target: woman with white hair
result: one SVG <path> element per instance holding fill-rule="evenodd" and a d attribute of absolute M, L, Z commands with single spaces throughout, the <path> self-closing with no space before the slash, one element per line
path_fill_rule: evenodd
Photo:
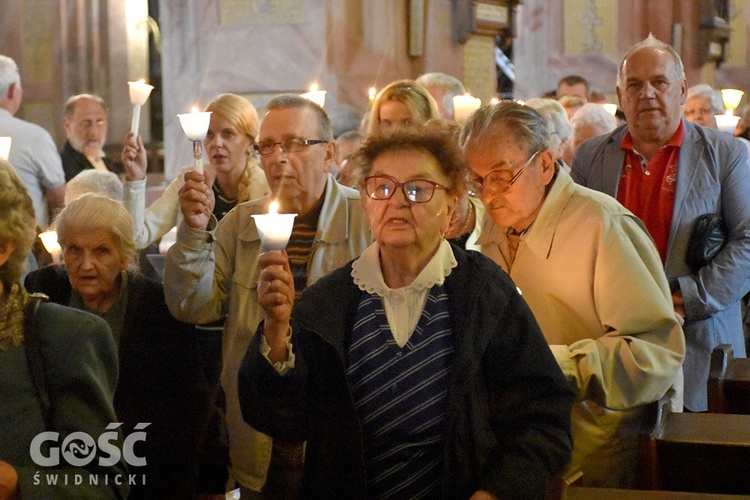
<path fill-rule="evenodd" d="M 682 107 L 683 114 L 688 121 L 702 125 L 711 128 L 718 129 L 715 115 L 723 114 L 724 108 L 720 92 L 716 90 L 708 84 L 699 84 L 693 86 L 688 89 L 686 100 Z"/>
<path fill-rule="evenodd" d="M 570 143 L 570 159 L 572 163 L 572 158 L 578 145 L 591 138 L 611 132 L 618 126 L 615 117 L 600 104 L 592 103 L 587 103 L 578 110 L 571 120 L 572 132 L 572 137 Z"/>
<path fill-rule="evenodd" d="M 166 306 L 162 285 L 133 271 L 136 255 L 133 227 L 130 215 L 121 202 L 89 192 L 72 202 L 59 214 L 54 223 L 62 249 L 64 265 L 46 267 L 27 275 L 26 284 L 28 290 L 45 293 L 54 302 L 92 313 L 104 319 L 110 327 L 119 357 L 119 378 L 114 396 L 114 409 L 127 437 L 144 430 L 146 439 L 135 448 L 138 456 L 145 458 L 143 466 L 131 466 L 130 471 L 137 479 L 131 486 L 131 498 L 193 498 L 196 493 L 206 493 L 198 487 L 199 459 L 211 407 L 208 388 L 204 377 L 194 327 L 173 319 Z"/>
<path fill-rule="evenodd" d="M 118 421 L 112 405 L 117 379 L 117 360 L 113 340 L 105 322 L 91 315 L 33 297 L 19 282 L 25 261 L 36 235 L 32 201 L 20 179 L 7 161 L 0 159 L 0 396 L 0 498 L 124 498 L 128 491 L 125 462 L 120 460 L 110 465 L 99 465 L 106 455 L 93 454 L 87 463 L 69 464 L 65 457 L 52 467 L 42 467 L 34 461 L 35 440 L 44 432 L 59 433 L 58 446 L 74 434 L 86 434 L 96 440 L 107 431 L 118 437 L 119 431 L 109 429 L 110 424 Z M 47 478 L 54 478 L 56 484 L 50 484 Z"/>

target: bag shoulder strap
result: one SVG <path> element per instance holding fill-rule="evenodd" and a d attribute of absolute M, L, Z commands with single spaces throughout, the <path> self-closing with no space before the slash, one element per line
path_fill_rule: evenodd
<path fill-rule="evenodd" d="M 44 368 L 44 364 L 39 341 L 38 333 L 34 331 L 35 321 L 39 308 L 45 297 L 32 295 L 24 308 L 24 315 L 23 324 L 24 330 L 25 350 L 27 361 L 33 384 L 37 393 L 45 423 L 47 429 L 52 429 L 51 408 L 50 398 L 48 393 Z"/>

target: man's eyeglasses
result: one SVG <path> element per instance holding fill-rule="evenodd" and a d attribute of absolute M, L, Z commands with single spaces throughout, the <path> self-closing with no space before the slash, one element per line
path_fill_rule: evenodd
<path fill-rule="evenodd" d="M 485 188 L 490 189 L 499 194 L 504 194 L 512 191 L 512 186 L 521 175 L 525 169 L 534 159 L 538 155 L 540 151 L 536 151 L 524 162 L 515 174 L 512 174 L 513 169 L 499 169 L 491 172 L 483 178 L 475 177 L 469 180 L 469 189 L 479 196 Z"/>
<path fill-rule="evenodd" d="M 254 149 L 261 155 L 268 155 L 274 152 L 278 144 L 284 153 L 298 152 L 308 146 L 330 142 L 325 140 L 314 140 L 295 138 L 291 138 L 276 142 L 269 140 L 263 141 L 254 144 Z"/>
<path fill-rule="evenodd" d="M 400 186 L 404 195 L 407 200 L 413 203 L 425 203 L 430 201 L 434 195 L 435 189 L 447 190 L 448 188 L 432 181 L 424 179 L 418 179 L 412 180 L 402 183 L 397 182 L 389 177 L 379 176 L 371 176 L 365 178 L 365 188 L 368 195 L 371 199 L 378 200 L 386 200 L 391 198 Z"/>

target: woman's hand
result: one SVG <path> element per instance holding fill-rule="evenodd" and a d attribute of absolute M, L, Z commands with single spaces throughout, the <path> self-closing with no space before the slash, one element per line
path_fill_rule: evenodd
<path fill-rule="evenodd" d="M 264 335 L 270 348 L 269 359 L 273 362 L 282 362 L 287 359 L 286 338 L 289 332 L 291 313 L 295 297 L 294 284 L 286 252 L 265 252 L 260 254 L 258 260 L 261 270 L 258 281 L 257 290 L 258 302 L 265 314 Z"/>
<path fill-rule="evenodd" d="M 207 228 L 210 217 L 214 207 L 215 199 L 212 189 L 206 183 L 206 179 L 203 174 L 193 170 L 184 173 L 185 183 L 179 190 L 179 198 L 180 208 L 187 224 L 192 228 L 204 230 Z"/>
<path fill-rule="evenodd" d="M 145 179 L 147 168 L 147 154 L 140 135 L 136 135 L 129 131 L 125 138 L 125 144 L 121 154 L 121 160 L 126 173 L 125 177 L 127 181 L 135 181 Z"/>
<path fill-rule="evenodd" d="M 17 472 L 13 466 L 7 462 L 3 461 L 0 461 L 0 500 L 9 500 L 17 497 L 15 496 L 18 486 L 18 476 Z"/>

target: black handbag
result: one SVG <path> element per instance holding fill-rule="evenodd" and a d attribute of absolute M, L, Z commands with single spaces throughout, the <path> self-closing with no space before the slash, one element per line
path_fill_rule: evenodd
<path fill-rule="evenodd" d="M 726 243 L 727 239 L 727 231 L 724 222 L 720 215 L 713 213 L 708 213 L 700 216 L 695 221 L 687 247 L 685 261 L 693 273 L 697 273 L 699 269 L 705 266 L 716 256 Z"/>

